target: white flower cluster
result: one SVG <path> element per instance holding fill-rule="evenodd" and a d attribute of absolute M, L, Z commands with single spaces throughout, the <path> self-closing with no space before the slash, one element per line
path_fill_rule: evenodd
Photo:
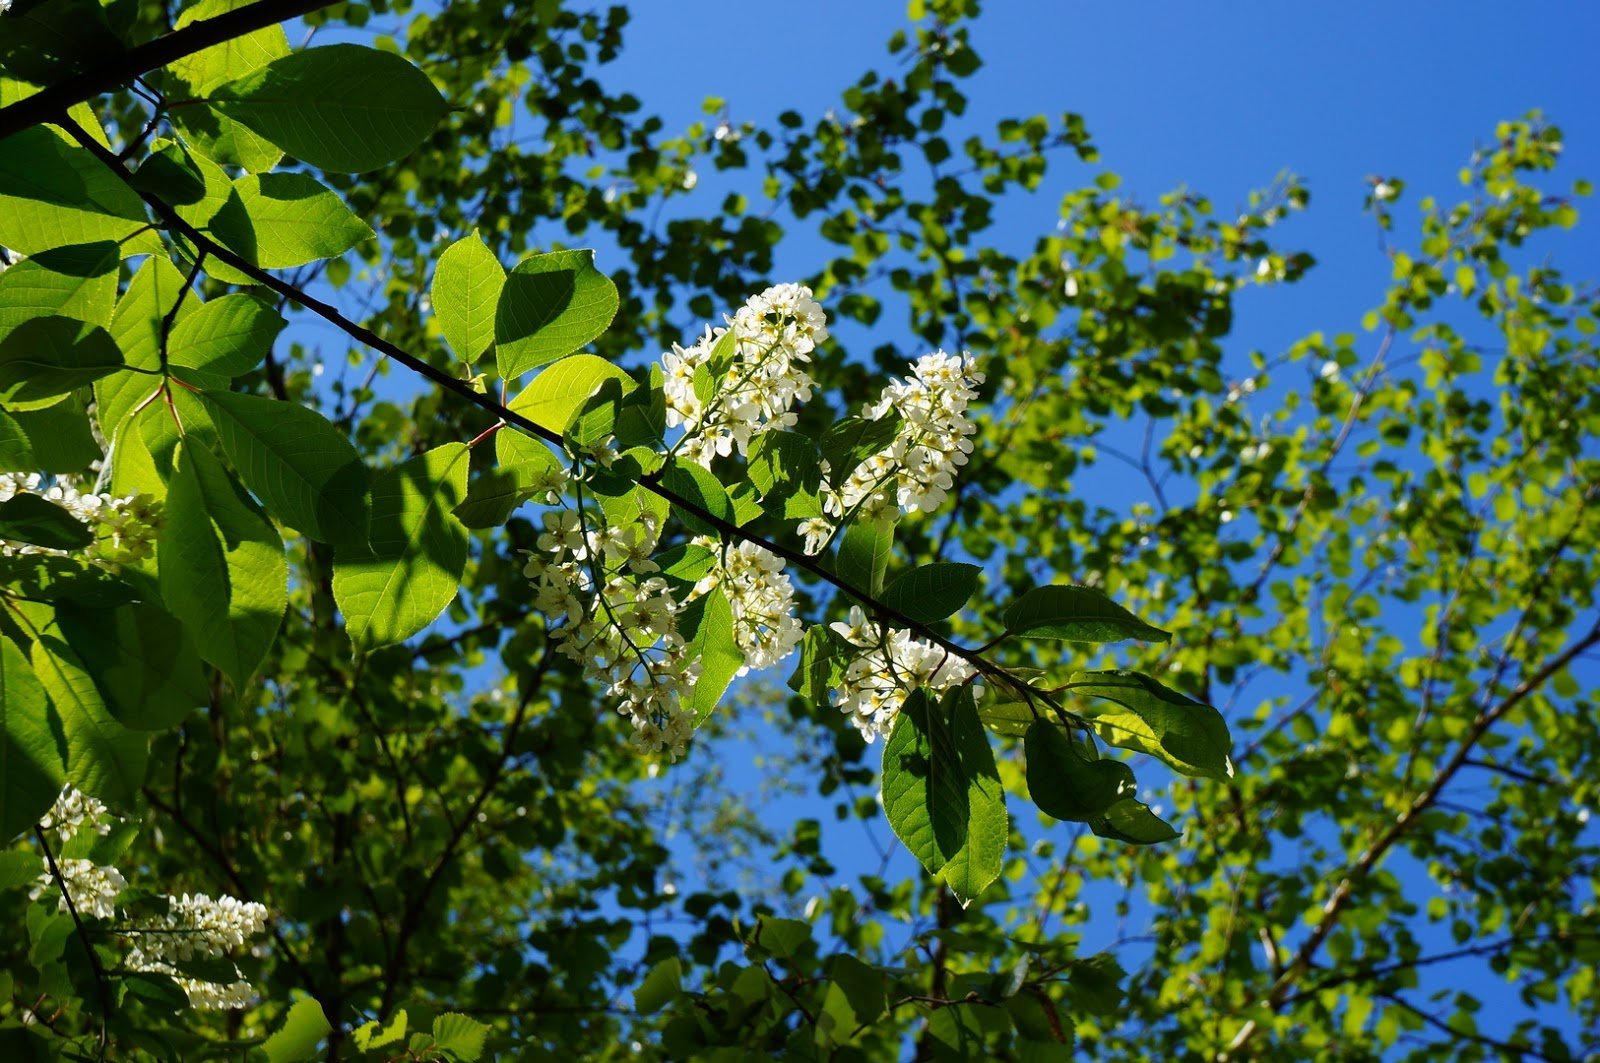
<path fill-rule="evenodd" d="M 685 436 L 679 447 L 686 457 L 708 467 L 717 456 L 745 452 L 752 437 L 769 429 L 789 427 L 795 423 L 794 403 L 809 400 L 813 383 L 804 367 L 816 346 L 828 339 L 825 314 L 807 286 L 782 283 L 754 296 L 729 319 L 727 328 L 709 328 L 699 341 L 687 348 L 675 344 L 662 358 L 667 425 L 684 427 Z M 696 388 L 696 371 L 709 366 L 719 341 L 731 330 L 734 346 L 730 364 L 722 380 Z"/>
<path fill-rule="evenodd" d="M 784 569 L 783 560 L 759 545 L 747 542 L 721 549 L 713 539 L 695 539 L 696 544 L 708 547 L 717 553 L 717 565 L 696 584 L 690 601 L 720 586 L 732 607 L 734 639 L 746 660 L 738 675 L 769 667 L 787 658 L 803 637 L 803 627 L 795 615 L 794 588 Z"/>
<path fill-rule="evenodd" d="M 175 964 L 194 959 L 226 959 L 230 951 L 264 930 L 268 913 L 263 905 L 226 896 L 215 899 L 197 893 L 168 897 L 169 911 L 163 918 L 138 925 L 128 931 L 139 943 L 130 950 L 125 961 L 131 970 L 170 975 L 187 994 L 191 1007 L 202 1010 L 244 1008 L 254 1002 L 254 989 L 236 972 L 233 982 L 219 983 L 184 976 Z"/>
<path fill-rule="evenodd" d="M 878 402 L 863 408 L 862 417 L 877 421 L 893 410 L 902 418 L 895 437 L 884 449 L 863 461 L 824 496 L 824 509 L 831 519 L 809 518 L 798 527 L 809 553 L 819 552 L 831 538 L 837 521 L 879 519 L 895 506 L 907 513 L 931 511 L 943 503 L 953 485 L 956 469 L 965 464 L 972 449 L 970 437 L 977 429 L 966 417 L 966 411 L 984 377 L 969 352 L 956 357 L 941 350 L 925 355 L 912 365 L 911 378 L 884 387 Z"/>
<path fill-rule="evenodd" d="M 87 829 L 103 836 L 109 833 L 111 827 L 106 806 L 96 798 L 85 794 L 69 785 L 63 788 L 52 807 L 39 822 L 40 829 L 55 831 L 59 839 L 64 842 L 71 839 L 80 829 Z"/>
<path fill-rule="evenodd" d="M 109 919 L 116 915 L 115 899 L 127 886 L 126 880 L 116 868 L 99 866 L 87 859 L 69 858 L 57 858 L 55 862 L 65 888 L 65 892 L 59 887 L 53 874 L 47 868 L 36 880 L 29 893 L 30 899 L 37 900 L 47 893 L 54 893 L 57 898 L 57 910 L 64 912 L 69 910 L 68 895 L 78 915 Z"/>
<path fill-rule="evenodd" d="M 97 540 L 87 549 L 91 559 L 113 565 L 135 563 L 152 556 L 160 529 L 161 502 L 141 493 L 119 499 L 105 494 L 83 493 L 60 480 L 41 490 L 43 479 L 39 474 L 0 474 L 0 503 L 25 492 L 36 494 L 64 508 L 80 521 L 97 532 Z M 66 555 L 66 551 L 0 538 L 0 556 L 23 554 Z"/>
<path fill-rule="evenodd" d="M 699 674 L 699 662 L 689 656 L 675 620 L 680 607 L 650 557 L 660 533 L 653 515 L 641 512 L 632 524 L 588 526 L 582 512 L 560 508 L 543 514 L 544 531 L 538 538 L 539 552 L 530 554 L 522 572 L 535 584 L 535 607 L 564 623 L 550 634 L 561 641 L 559 652 L 582 664 L 588 677 L 605 685 L 607 696 L 617 699 L 617 711 L 630 718 L 634 728 L 633 743 L 642 754 L 665 752 L 674 759 L 683 756 L 694 729 L 693 715 L 684 705 Z"/>
<path fill-rule="evenodd" d="M 130 970 L 170 975 L 184 990 L 192 1007 L 199 1009 L 244 1008 L 254 1002 L 253 988 L 234 969 L 235 980 L 223 984 L 185 976 L 175 964 L 195 959 L 226 959 L 230 951 L 264 929 L 269 912 L 263 905 L 226 896 L 215 899 L 198 894 L 167 897 L 167 916 L 134 924 L 119 931 L 138 942 L 129 950 L 125 963 Z M 47 867 L 29 890 L 33 901 L 54 893 L 59 911 L 74 910 L 82 917 L 113 919 L 117 916 L 116 899 L 129 885 L 119 870 L 84 858 L 54 857 L 60 880 Z M 107 835 L 109 814 L 101 802 L 68 786 L 38 826 L 54 833 L 58 842 L 65 843 L 83 830 Z"/>
<path fill-rule="evenodd" d="M 910 692 L 919 688 L 934 694 L 967 682 L 975 673 L 970 663 L 931 643 L 914 638 L 908 631 L 894 629 L 884 630 L 868 620 L 860 607 L 852 607 L 848 622 L 836 622 L 830 627 L 847 642 L 861 651 L 847 667 L 841 683 L 831 692 L 836 707 L 845 712 L 869 744 L 879 735 L 888 735 L 898 714 Z"/>

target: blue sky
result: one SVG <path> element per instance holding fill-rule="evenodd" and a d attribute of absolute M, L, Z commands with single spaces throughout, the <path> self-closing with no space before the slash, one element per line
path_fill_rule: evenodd
<path fill-rule="evenodd" d="M 1024 2 L 991 0 L 971 32 L 985 66 L 963 85 L 971 106 L 955 133 L 987 131 L 1002 117 L 1081 113 L 1102 156 L 1094 167 L 1071 163 L 1063 154 L 1038 193 L 1009 197 L 986 239 L 1022 253 L 1055 224 L 1060 196 L 1105 169 L 1123 176 L 1120 193 L 1149 204 L 1180 184 L 1211 198 L 1221 215 L 1286 170 L 1307 179 L 1312 206 L 1274 231 L 1278 247 L 1312 251 L 1319 265 L 1299 284 L 1240 293 L 1228 358 L 1239 368 L 1252 348 L 1274 353 L 1311 331 L 1356 332 L 1362 314 L 1379 302 L 1389 269 L 1363 204 L 1370 176 L 1402 177 L 1408 191 L 1396 225 L 1405 233 L 1419 198 L 1431 194 L 1449 202 L 1461 194 L 1456 174 L 1498 122 L 1540 107 L 1567 134 L 1559 182 L 1600 177 L 1600 5 L 1572 2 L 1519 8 L 1483 2 L 1295 4 L 1255 2 L 1229 4 Z M 865 69 L 895 70 L 884 44 L 906 17 L 899 0 L 814 0 L 806 6 L 729 0 L 648 0 L 635 4 L 621 57 L 598 72 L 609 90 L 634 92 L 671 132 L 702 120 L 705 97 L 725 98 L 731 120 L 766 125 L 782 109 L 819 117 Z M 786 745 L 768 736 L 751 747 L 732 743 L 700 750 L 684 767 L 696 787 L 713 757 L 728 791 L 755 797 L 770 770 L 759 757 Z M 877 845 L 865 843 L 861 827 L 847 825 L 826 834 L 840 883 L 878 867 Z M 779 250 L 775 281 L 813 273 L 836 250 L 796 225 Z M 762 805 L 776 828 L 806 816 L 832 822 L 832 799 L 786 796 Z M 1562 240 L 1561 262 L 1570 278 L 1600 280 L 1600 247 L 1581 238 Z M 712 213 L 728 185 L 724 178 L 705 175 L 695 193 L 678 201 L 685 212 Z M 891 851 L 890 878 L 920 873 L 881 819 L 864 827 Z M 1490 1000 L 1505 991 L 1452 964 L 1439 975 Z M 1121 506 L 1114 466 L 1107 475 L 1082 478 L 1074 489 L 1109 492 L 1096 503 Z M 1388 865 L 1426 896 L 1432 886 L 1415 862 L 1397 857 Z M 682 867 L 692 867 L 697 838 L 681 832 L 672 845 Z M 1145 787 L 1164 788 L 1168 773 L 1152 764 L 1140 771 Z M 752 199 L 759 197 L 759 174 L 733 178 Z M 804 795 L 812 780 L 798 776 L 787 781 Z M 1486 1031 L 1510 1019 L 1481 1016 Z"/>
<path fill-rule="evenodd" d="M 1312 207 L 1277 230 L 1280 247 L 1311 250 L 1320 263 L 1301 284 L 1241 294 L 1229 354 L 1240 366 L 1251 348 L 1275 352 L 1313 330 L 1356 332 L 1362 314 L 1379 302 L 1389 269 L 1362 203 L 1372 175 L 1393 176 L 1407 181 L 1406 205 L 1396 219 L 1401 233 L 1423 195 L 1450 201 L 1462 194 L 1456 176 L 1475 146 L 1490 139 L 1496 122 L 1539 108 L 1566 133 L 1558 184 L 1600 176 L 1600 4 L 1542 5 L 1537 16 L 1488 3 L 1291 5 L 1262 3 L 1198 4 L 999 3 L 991 0 L 972 33 L 985 67 L 963 87 L 972 104 L 960 130 L 985 131 L 1001 118 L 1072 111 L 1083 115 L 1102 156 L 1097 166 L 1055 165 L 1040 192 L 1005 202 L 989 239 L 1020 252 L 1054 224 L 1060 195 L 1102 168 L 1122 175 L 1123 193 L 1148 203 L 1180 184 L 1211 197 L 1221 214 L 1287 169 L 1309 181 Z M 902 3 L 825 0 L 804 6 L 684 0 L 636 5 L 621 59 L 602 74 L 610 88 L 631 90 L 673 130 L 700 119 L 705 96 L 724 97 L 732 120 L 764 124 L 785 108 L 813 117 L 838 104 L 841 91 L 869 67 L 893 76 L 883 42 L 905 21 Z M 798 226 L 780 251 L 776 280 L 806 275 L 832 252 Z M 853 871 L 876 870 L 877 855 L 847 826 L 829 850 L 845 880 Z M 1560 260 L 1571 279 L 1600 279 L 1600 252 L 1591 241 L 1567 239 Z M 719 756 L 734 789 L 757 785 L 761 769 L 729 749 Z M 811 815 L 829 822 L 831 802 L 789 799 L 771 810 L 781 820 Z M 1416 862 L 1398 858 L 1389 865 L 1426 895 L 1433 889 Z M 1447 976 L 1493 1000 L 1484 972 L 1452 968 Z M 710 210 L 726 188 L 720 181 L 703 181 L 691 210 Z M 892 859 L 891 876 L 918 873 L 903 850 Z M 1140 782 L 1164 787 L 1165 773 L 1147 766 Z M 675 847 L 685 853 L 695 839 L 680 835 Z M 873 826 L 893 846 L 886 824 Z M 1501 1024 L 1483 1016 L 1486 1031 Z"/>

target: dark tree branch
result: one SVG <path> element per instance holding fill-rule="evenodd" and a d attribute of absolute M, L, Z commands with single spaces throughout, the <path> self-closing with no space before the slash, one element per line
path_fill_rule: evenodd
<path fill-rule="evenodd" d="M 56 121 L 59 114 L 71 106 L 127 84 L 139 75 L 263 28 L 333 5 L 336 0 L 260 0 L 252 4 L 191 25 L 131 49 L 118 58 L 66 79 L 16 103 L 0 108 L 0 140 L 44 122 Z"/>
<path fill-rule="evenodd" d="M 134 188 L 165 225 L 208 254 L 327 321 L 353 339 L 403 365 L 428 381 L 512 425 L 565 451 L 563 433 L 536 422 L 348 318 L 335 307 L 312 296 L 246 260 L 178 216 L 172 208 L 154 194 Z M 911 631 L 920 638 L 972 664 L 976 671 L 1029 698 L 1040 698 L 1065 724 L 1077 720 L 1053 696 L 1011 676 L 1006 670 L 988 660 L 982 653 L 954 642 L 838 576 L 819 559 L 741 527 L 709 511 L 663 484 L 657 473 L 639 477 L 639 486 L 717 530 L 724 537 L 756 544 L 856 601 L 875 620 Z M 112 170 L 119 179 L 130 180 L 124 163 L 63 114 L 54 117 L 74 140 Z"/>

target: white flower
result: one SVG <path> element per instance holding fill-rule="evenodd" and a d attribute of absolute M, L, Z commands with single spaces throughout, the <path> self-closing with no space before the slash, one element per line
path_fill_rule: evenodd
<path fill-rule="evenodd" d="M 912 365 L 912 377 L 884 388 L 877 403 L 863 409 L 863 418 L 879 420 L 893 410 L 902 418 L 894 440 L 881 451 L 863 461 L 824 498 L 825 511 L 837 518 L 870 519 L 884 515 L 893 505 L 908 513 L 931 511 L 944 503 L 954 483 L 955 471 L 967 461 L 972 449 L 971 435 L 977 430 L 964 414 L 985 376 L 976 371 L 972 355 L 953 356 L 941 350 L 925 355 Z"/>
<path fill-rule="evenodd" d="M 30 899 L 37 900 L 48 892 L 56 893 L 58 911 L 69 911 L 67 896 L 71 898 L 71 906 L 79 915 L 109 919 L 115 916 L 115 899 L 127 885 L 126 880 L 116 868 L 99 866 L 86 859 L 58 858 L 55 862 L 66 888 L 64 895 L 53 874 L 48 869 L 39 876 L 29 893 Z"/>
<path fill-rule="evenodd" d="M 103 836 L 109 833 L 111 827 L 106 806 L 94 797 L 87 795 L 68 785 L 61 792 L 52 807 L 39 822 L 39 828 L 54 831 L 61 842 L 69 841 L 81 828 L 87 828 Z"/>
<path fill-rule="evenodd" d="M 810 398 L 813 383 L 803 367 L 818 344 L 828 339 L 825 314 L 808 287 L 782 283 L 753 297 L 727 320 L 727 328 L 708 328 L 696 343 L 688 347 L 676 345 L 662 356 L 667 425 L 686 431 L 678 449 L 689 459 L 708 466 L 718 457 L 745 453 L 752 438 L 761 432 L 790 427 L 797 421 L 791 407 Z M 713 375 L 712 360 L 720 352 L 728 362 L 718 368 L 720 376 Z"/>
<path fill-rule="evenodd" d="M 709 592 L 713 587 L 721 587 L 731 607 L 734 638 L 745 659 L 738 675 L 769 667 L 789 657 L 803 636 L 803 627 L 795 616 L 794 591 L 790 579 L 783 571 L 784 561 L 764 548 L 748 542 L 718 550 L 718 564 L 695 587 L 694 598 Z M 717 548 L 713 540 L 697 539 L 697 544 Z"/>
<path fill-rule="evenodd" d="M 835 706 L 847 714 L 869 744 L 879 735 L 887 735 L 911 691 L 920 688 L 934 694 L 966 682 L 976 673 L 967 661 L 904 630 L 882 630 L 868 620 L 859 607 L 852 607 L 848 622 L 835 622 L 830 628 L 846 642 L 862 650 L 847 667 L 842 682 L 831 691 Z"/>
<path fill-rule="evenodd" d="M 204 981 L 183 975 L 175 964 L 193 959 L 226 960 L 233 949 L 241 947 L 247 939 L 263 932 L 269 913 L 263 905 L 226 896 L 214 899 L 201 893 L 167 897 L 169 911 L 164 917 L 132 926 L 126 932 L 137 941 L 125 959 L 131 970 L 170 975 L 183 988 L 192 1007 L 203 1010 L 243 1008 L 254 1002 L 254 989 L 235 972 L 235 980 L 225 983 Z"/>
<path fill-rule="evenodd" d="M 833 534 L 835 529 L 833 524 L 824 518 L 815 517 L 802 520 L 798 527 L 798 532 L 804 539 L 805 554 L 814 555 L 821 551 Z"/>

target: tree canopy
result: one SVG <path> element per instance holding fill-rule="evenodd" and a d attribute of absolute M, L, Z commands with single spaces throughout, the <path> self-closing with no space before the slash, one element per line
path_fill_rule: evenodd
<path fill-rule="evenodd" d="M 1596 706 L 1600 524 L 1600 289 L 1560 272 L 1589 184 L 1558 172 L 1563 134 L 1541 114 L 1507 117 L 1417 209 L 1401 177 L 1373 178 L 1365 207 L 1390 271 L 1367 316 L 1265 353 L 1235 341 L 1241 293 L 1296 284 L 1316 263 L 1275 230 L 1311 203 L 1304 183 L 1282 176 L 1234 212 L 1187 188 L 1147 202 L 1120 187 L 1079 115 L 1018 115 L 976 132 L 965 118 L 978 0 L 913 0 L 883 59 L 824 113 L 735 122 L 717 101 L 679 130 L 604 76 L 626 42 L 626 7 L 254 1 L 18 0 L 0 6 L 0 901 L 0 1047 L 20 1059 L 983 1058 L 1585 1059 L 1600 1051 Z M 1026 247 L 994 238 L 997 206 L 1043 189 L 1060 205 Z M 800 276 L 774 276 L 777 251 L 805 233 L 831 249 Z"/>

